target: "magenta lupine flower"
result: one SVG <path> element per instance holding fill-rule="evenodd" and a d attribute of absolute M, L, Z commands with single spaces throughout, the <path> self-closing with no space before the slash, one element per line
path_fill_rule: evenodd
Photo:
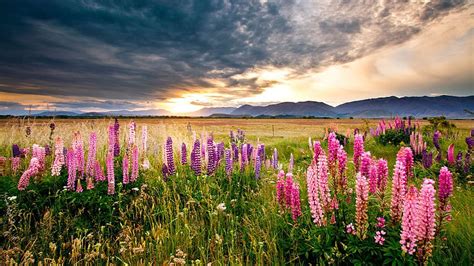
<path fill-rule="evenodd" d="M 308 201 L 313 220 L 313 221 L 317 226 L 321 226 L 325 225 L 324 214 L 323 207 L 320 200 L 319 191 L 319 183 L 317 170 L 317 166 L 313 163 L 308 167 L 306 174 L 307 186 L 308 197 Z"/>
<path fill-rule="evenodd" d="M 128 143 L 129 147 L 130 147 L 135 144 L 136 134 L 136 123 L 132 120 L 129 125 L 129 134 Z"/>
<path fill-rule="evenodd" d="M 356 177 L 356 213 L 355 217 L 356 221 L 356 227 L 359 238 L 364 239 L 365 237 L 368 225 L 368 197 L 369 187 L 368 182 L 365 176 L 364 176 L 359 172 Z"/>
<path fill-rule="evenodd" d="M 137 180 L 139 173 L 139 155 L 138 148 L 135 144 L 132 148 L 132 166 L 130 180 L 131 182 L 135 182 Z"/>
<path fill-rule="evenodd" d="M 30 164 L 28 168 L 22 175 L 19 180 L 18 186 L 18 190 L 24 190 L 29 184 L 29 182 L 30 178 L 38 174 L 39 172 L 39 166 L 40 168 L 39 160 L 35 157 L 33 157 L 30 162 Z"/>
<path fill-rule="evenodd" d="M 397 222 L 401 219 L 403 204 L 403 200 L 405 196 L 406 190 L 406 183 L 407 185 L 405 167 L 403 162 L 397 160 L 395 166 L 394 172 L 392 180 L 392 187 L 391 210 L 391 219 L 393 222 Z"/>
<path fill-rule="evenodd" d="M 436 225 L 435 222 L 435 196 L 434 181 L 431 179 L 425 179 L 423 183 L 421 188 L 417 206 L 417 226 L 416 228 L 418 244 L 418 255 L 421 262 L 425 262 L 431 255 L 433 246 L 432 242 L 435 236 Z"/>
<path fill-rule="evenodd" d="M 291 208 L 292 200 L 293 183 L 293 176 L 291 173 L 287 173 L 286 175 L 285 186 L 285 190 L 284 188 L 285 194 L 285 205 L 288 207 L 286 208 Z"/>
<path fill-rule="evenodd" d="M 213 139 L 212 138 L 208 138 L 207 143 L 208 162 L 207 167 L 207 175 L 213 175 L 216 169 L 216 152 Z"/>
<path fill-rule="evenodd" d="M 108 187 L 108 194 L 111 195 L 115 193 L 115 185 L 114 166 L 114 154 L 112 153 L 108 153 L 106 160 L 107 175 Z"/>
<path fill-rule="evenodd" d="M 319 155 L 317 170 L 319 186 L 319 191 L 322 204 L 324 209 L 328 209 L 330 205 L 331 198 L 329 186 L 328 181 L 328 170 L 327 159 L 325 154 L 324 152 Z"/>
<path fill-rule="evenodd" d="M 319 155 L 323 152 L 323 149 L 322 149 L 320 141 L 316 141 L 314 142 L 313 151 L 313 160 L 316 165 L 318 162 Z"/>
<path fill-rule="evenodd" d="M 247 144 L 243 144 L 241 148 L 241 156 L 242 162 L 243 164 L 247 164 L 248 158 L 247 159 L 248 154 L 247 150 L 248 148 Z"/>
<path fill-rule="evenodd" d="M 404 148 L 405 158 L 405 170 L 407 174 L 407 178 L 413 176 L 413 172 L 414 158 L 413 153 L 410 147 L 406 147 Z"/>
<path fill-rule="evenodd" d="M 186 165 L 187 163 L 187 148 L 185 143 L 183 142 L 181 146 L 181 163 L 182 165 Z"/>
<path fill-rule="evenodd" d="M 115 130 L 114 125 L 110 125 L 108 128 L 108 153 L 112 153 L 114 152 L 115 140 Z"/>
<path fill-rule="evenodd" d="M 294 158 L 292 153 L 291 152 L 290 157 L 288 168 L 288 172 L 292 172 L 293 171 L 294 163 Z"/>
<path fill-rule="evenodd" d="M 100 164 L 99 161 L 96 160 L 95 164 L 95 181 L 97 182 L 101 181 L 105 181 L 106 179 L 104 173 Z"/>
<path fill-rule="evenodd" d="M 130 180 L 129 173 L 129 163 L 128 156 L 124 156 L 122 162 L 123 181 L 123 184 L 128 184 Z"/>
<path fill-rule="evenodd" d="M 166 141 L 166 160 L 168 169 L 170 174 L 173 175 L 177 172 L 176 171 L 174 160 L 173 147 L 172 137 L 168 137 Z"/>
<path fill-rule="evenodd" d="M 369 177 L 369 191 L 371 194 L 375 194 L 377 191 L 378 176 L 377 169 L 377 165 L 374 163 L 373 162 L 370 166 Z"/>
<path fill-rule="evenodd" d="M 120 126 L 117 118 L 115 118 L 114 127 L 114 150 L 113 148 L 114 153 L 114 157 L 118 157 L 120 154 L 120 140 L 119 138 Z"/>
<path fill-rule="evenodd" d="M 454 149 L 454 144 L 450 144 L 452 145 L 449 145 L 447 154 L 447 158 L 448 162 L 450 165 L 454 165 L 455 164 Z"/>
<path fill-rule="evenodd" d="M 361 162 L 359 170 L 363 176 L 368 177 L 369 177 L 370 173 L 370 167 L 372 163 L 372 159 L 371 154 L 368 150 L 367 152 L 363 152 L 361 156 Z"/>
<path fill-rule="evenodd" d="M 347 182 L 345 174 L 347 162 L 347 154 L 345 151 L 343 146 L 341 144 L 338 149 L 337 157 L 338 161 L 338 171 L 340 179 L 339 180 L 339 184 L 341 188 L 345 189 L 347 185 Z"/>
<path fill-rule="evenodd" d="M 377 219 L 377 222 L 376 227 L 380 228 L 384 228 L 385 226 L 385 222 L 386 222 L 384 217 L 377 217 L 376 221 Z"/>
<path fill-rule="evenodd" d="M 453 189 L 453 182 L 452 175 L 448 168 L 445 166 L 440 169 L 440 171 L 438 184 L 438 197 L 440 205 L 441 210 L 445 211 L 444 210 L 448 202 L 449 197 L 452 195 Z"/>
<path fill-rule="evenodd" d="M 46 155 L 45 148 L 40 146 L 36 144 L 33 144 L 32 151 L 32 157 L 34 157 L 38 159 L 38 165 L 39 163 L 38 171 L 43 171 L 45 168 L 45 159 Z"/>
<path fill-rule="evenodd" d="M 96 160 L 97 146 L 97 137 L 95 132 L 92 132 L 90 135 L 89 142 L 89 146 L 88 157 L 86 165 L 86 174 L 89 176 L 94 176 L 94 164 Z"/>
<path fill-rule="evenodd" d="M 77 133 L 74 133 L 74 138 L 73 142 L 72 147 L 74 151 L 74 155 L 76 162 L 76 168 L 80 175 L 81 178 L 84 174 L 84 168 L 85 163 L 84 154 L 83 141 L 81 136 L 79 132 L 75 132 Z"/>
<path fill-rule="evenodd" d="M 387 233 L 383 230 L 379 231 L 377 231 L 375 236 L 374 237 L 375 243 L 380 244 L 378 245 L 383 245 L 385 240 L 385 238 L 383 236 Z"/>
<path fill-rule="evenodd" d="M 400 245 L 401 243 L 401 249 L 411 255 L 415 252 L 416 243 L 417 239 L 416 229 L 417 221 L 417 210 L 418 194 L 418 190 L 412 185 L 409 189 L 405 199 L 403 210 L 402 223 L 402 227 Z"/>
<path fill-rule="evenodd" d="M 258 155 L 255 159 L 255 168 L 254 170 L 255 174 L 255 178 L 258 179 L 260 178 L 261 164 L 260 158 Z"/>
<path fill-rule="evenodd" d="M 302 215 L 301 208 L 300 195 L 299 186 L 295 183 L 294 182 L 292 186 L 291 197 L 291 208 L 292 218 L 294 222 L 297 222 L 297 218 L 301 216 Z"/>
<path fill-rule="evenodd" d="M 21 159 L 20 157 L 11 157 L 11 165 L 13 173 L 16 174 L 20 167 Z"/>
<path fill-rule="evenodd" d="M 355 134 L 354 139 L 354 149 L 353 147 L 354 152 L 353 159 L 356 171 L 356 172 L 359 171 L 360 164 L 361 159 L 360 159 L 362 154 L 364 151 L 364 142 L 363 135 L 359 134 Z"/>
<path fill-rule="evenodd" d="M 387 161 L 383 159 L 379 159 L 377 162 L 377 183 L 378 191 L 383 192 L 385 191 L 387 183 L 388 175 L 388 166 Z"/>
<path fill-rule="evenodd" d="M 283 170 L 280 170 L 277 176 L 276 191 L 276 195 L 277 201 L 282 209 L 284 209 L 286 205 L 285 204 L 285 174 Z"/>
<path fill-rule="evenodd" d="M 200 152 L 201 145 L 198 139 L 197 138 L 194 142 L 193 151 L 192 149 L 191 156 L 191 168 L 194 172 L 196 176 L 201 175 L 201 164 L 202 166 L 201 159 L 201 150 Z"/>
<path fill-rule="evenodd" d="M 231 150 L 229 149 L 225 149 L 224 155 L 225 157 L 225 171 L 227 176 L 230 177 L 232 173 L 232 161 Z"/>
<path fill-rule="evenodd" d="M 55 145 L 54 160 L 52 167 L 52 176 L 59 176 L 63 165 L 64 165 L 64 153 L 63 155 L 64 147 L 63 142 L 61 138 L 59 137 L 57 137 L 55 141 Z"/>
<path fill-rule="evenodd" d="M 335 132 L 331 132 L 328 136 L 328 163 L 331 173 L 335 173 L 336 164 L 337 158 L 337 152 L 340 145 L 339 141 L 337 140 Z"/>
<path fill-rule="evenodd" d="M 77 172 L 76 163 L 75 154 L 73 149 L 71 147 L 67 152 L 67 160 L 68 174 L 68 178 L 67 187 L 70 191 L 74 191 L 75 187 L 76 177 L 76 170 Z"/>

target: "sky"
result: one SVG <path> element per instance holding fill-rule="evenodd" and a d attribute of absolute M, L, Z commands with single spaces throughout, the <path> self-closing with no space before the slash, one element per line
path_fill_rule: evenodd
<path fill-rule="evenodd" d="M 387 96 L 403 96 L 472 95 L 474 91 L 474 4 L 469 1 L 456 0 L 410 1 L 314 1 L 292 0 L 228 1 L 206 0 L 185 1 L 173 0 L 160 1 L 126 0 L 119 1 L 69 0 L 29 1 L 0 1 L 0 114 L 22 110 L 44 110 L 93 111 L 163 109 L 173 113 L 187 113 L 206 107 L 239 106 L 243 104 L 263 105 L 286 101 L 321 101 L 334 106 L 348 101 Z"/>

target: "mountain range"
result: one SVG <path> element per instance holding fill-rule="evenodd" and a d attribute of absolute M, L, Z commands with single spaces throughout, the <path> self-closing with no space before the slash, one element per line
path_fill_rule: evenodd
<path fill-rule="evenodd" d="M 206 107 L 194 112 L 177 115 L 181 116 L 208 117 L 208 116 L 219 117 L 329 117 L 380 118 L 381 117 L 406 116 L 423 117 L 444 116 L 450 118 L 474 118 L 474 95 L 461 97 L 455 96 L 442 96 L 430 97 L 426 96 L 416 97 L 397 97 L 393 96 L 389 97 L 377 98 L 348 102 L 334 107 L 325 103 L 315 101 L 293 102 L 285 102 L 263 106 L 243 105 L 239 107 Z M 149 109 L 137 111 L 122 110 L 103 112 L 91 112 L 87 113 L 64 111 L 45 111 L 32 114 L 35 116 L 177 116 L 174 114 L 162 109 Z M 24 114 L 13 114 L 16 115 L 26 115 Z"/>

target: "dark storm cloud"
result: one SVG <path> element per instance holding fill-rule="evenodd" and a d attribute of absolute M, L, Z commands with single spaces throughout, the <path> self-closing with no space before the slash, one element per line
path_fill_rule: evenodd
<path fill-rule="evenodd" d="M 358 1 L 315 2 L 311 1 L 209 1 L 205 0 L 187 1 L 94 1 L 90 0 L 74 1 L 33 1 L 3 1 L 0 5 L 0 92 L 41 95 L 89 97 L 105 100 L 126 99 L 140 101 L 157 101 L 179 96 L 181 92 L 203 87 L 210 88 L 214 86 L 208 79 L 219 79 L 224 81 L 228 87 L 239 87 L 232 89 L 225 88 L 222 92 L 238 97 L 262 92 L 262 84 L 258 85 L 256 79 L 237 79 L 232 76 L 263 66 L 290 67 L 298 72 L 342 62 L 349 62 L 384 46 L 404 42 L 420 31 L 426 23 L 462 7 L 465 1 L 433 1 L 427 5 L 388 2 L 384 4 L 362 4 Z M 116 104 L 99 101 L 95 103 L 70 103 L 79 107 L 115 108 Z M 134 103 L 124 104 L 133 109 Z M 401 22 L 397 17 L 404 16 L 405 20 Z M 56 106 L 65 107 L 62 103 Z"/>

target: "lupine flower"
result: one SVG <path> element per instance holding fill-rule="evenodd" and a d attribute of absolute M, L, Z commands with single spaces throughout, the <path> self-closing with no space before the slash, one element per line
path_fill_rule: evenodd
<path fill-rule="evenodd" d="M 186 144 L 183 142 L 181 146 L 181 163 L 182 165 L 186 165 L 187 163 L 187 151 Z"/>
<path fill-rule="evenodd" d="M 19 157 L 12 157 L 11 160 L 11 165 L 13 173 L 16 174 L 20 167 L 21 158 Z"/>
<path fill-rule="evenodd" d="M 378 180 L 377 165 L 374 163 L 373 162 L 370 166 L 369 177 L 369 192 L 373 194 L 375 194 L 377 190 Z"/>
<path fill-rule="evenodd" d="M 67 159 L 68 175 L 68 179 L 67 186 L 70 191 L 72 191 L 75 189 L 76 175 L 77 168 L 76 167 L 76 162 L 74 150 L 72 148 L 67 151 Z"/>
<path fill-rule="evenodd" d="M 194 143 L 193 149 L 191 153 L 191 167 L 195 174 L 196 175 L 200 175 L 201 173 L 201 153 L 200 149 L 201 147 L 200 143 L 198 139 L 196 139 Z"/>
<path fill-rule="evenodd" d="M 367 215 L 368 207 L 368 196 L 369 188 L 367 180 L 363 175 L 359 172 L 356 177 L 356 222 L 357 227 L 356 227 L 359 238 L 364 239 L 367 229 L 368 223 L 368 213 Z"/>
<path fill-rule="evenodd" d="M 139 173 L 139 155 L 138 148 L 135 144 L 132 148 L 132 166 L 130 180 L 131 182 L 135 182 L 137 180 Z"/>
<path fill-rule="evenodd" d="M 63 155 L 64 147 L 63 142 L 61 138 L 59 137 L 57 137 L 55 141 L 55 152 L 54 161 L 52 167 L 52 176 L 59 176 L 60 174 L 61 169 L 64 164 L 64 153 Z"/>
<path fill-rule="evenodd" d="M 411 148 L 407 147 L 401 147 L 398 153 L 397 154 L 397 160 L 403 162 L 404 164 L 406 174 L 407 178 L 411 176 L 413 176 L 413 167 L 414 161 L 413 154 Z"/>
<path fill-rule="evenodd" d="M 473 149 L 474 145 L 474 137 L 472 136 L 468 137 L 466 137 L 465 141 L 468 147 L 468 151 L 471 151 Z"/>
<path fill-rule="evenodd" d="M 294 165 L 294 158 L 292 153 L 291 152 L 290 157 L 288 169 L 288 172 L 292 172 Z"/>
<path fill-rule="evenodd" d="M 454 144 L 452 144 L 448 147 L 447 158 L 448 162 L 450 165 L 454 165 L 455 164 L 454 151 Z"/>
<path fill-rule="evenodd" d="M 391 220 L 395 222 L 399 221 L 401 217 L 403 205 L 403 200 L 405 196 L 406 190 L 406 183 L 407 185 L 405 167 L 403 162 L 397 160 L 395 166 L 392 182 L 392 188 L 391 211 Z"/>
<path fill-rule="evenodd" d="M 388 166 L 387 161 L 383 159 L 379 159 L 377 162 L 377 174 L 378 184 L 377 182 L 378 189 L 380 192 L 384 192 L 387 184 L 388 172 Z"/>
<path fill-rule="evenodd" d="M 173 147 L 172 137 L 168 137 L 166 141 L 166 160 L 168 169 L 170 174 L 173 175 L 177 172 L 176 171 L 174 160 Z"/>
<path fill-rule="evenodd" d="M 317 166 L 313 162 L 308 168 L 306 174 L 307 183 L 308 201 L 310 206 L 310 210 L 312 215 L 313 221 L 317 226 L 321 226 L 325 225 L 324 215 L 324 211 L 320 200 L 319 191 L 319 183 L 317 170 Z"/>
<path fill-rule="evenodd" d="M 277 176 L 276 191 L 276 195 L 277 201 L 282 209 L 284 209 L 286 205 L 285 204 L 285 178 L 284 180 L 285 174 L 283 170 L 280 170 Z"/>
<path fill-rule="evenodd" d="M 43 171 L 45 168 L 45 156 L 46 156 L 44 147 L 42 147 L 36 144 L 34 144 L 32 148 L 32 157 L 36 157 L 38 160 L 39 168 L 38 166 L 38 171 Z"/>
<path fill-rule="evenodd" d="M 432 152 L 428 153 L 425 148 L 425 150 L 422 151 L 422 163 L 425 169 L 427 169 L 431 168 L 433 161 L 433 154 Z"/>
<path fill-rule="evenodd" d="M 232 162 L 231 151 L 230 149 L 226 149 L 225 152 L 225 171 L 227 176 L 230 177 L 232 173 Z"/>
<path fill-rule="evenodd" d="M 129 173 L 129 163 L 128 156 L 124 156 L 122 162 L 123 181 L 123 184 L 128 184 L 130 180 Z"/>
<path fill-rule="evenodd" d="M 87 190 L 90 190 L 94 188 L 93 180 L 92 177 L 88 177 L 87 180 Z"/>
<path fill-rule="evenodd" d="M 340 145 L 340 144 L 336 137 L 336 133 L 335 132 L 331 132 L 328 136 L 328 163 L 331 173 L 335 173 L 336 164 L 337 158 L 337 152 Z"/>
<path fill-rule="evenodd" d="M 440 169 L 439 180 L 438 197 L 441 209 L 444 210 L 444 207 L 446 207 L 449 198 L 452 194 L 453 190 L 453 182 L 452 175 L 448 168 L 445 166 Z"/>
<path fill-rule="evenodd" d="M 321 201 L 323 205 L 323 208 L 326 209 L 329 207 L 331 199 L 330 191 L 328 181 L 328 168 L 326 156 L 324 152 L 319 155 L 317 170 L 318 178 L 319 190 Z"/>
<path fill-rule="evenodd" d="M 439 131 L 435 131 L 433 135 L 433 143 L 436 149 L 438 150 L 442 149 L 440 147 L 439 140 L 441 136 L 441 133 Z"/>
<path fill-rule="evenodd" d="M 216 169 L 216 152 L 213 139 L 212 138 L 208 138 L 207 143 L 208 160 L 207 171 L 207 175 L 213 175 Z"/>
<path fill-rule="evenodd" d="M 313 150 L 314 154 L 313 152 L 313 160 L 316 165 L 318 162 L 319 155 L 323 152 L 323 150 L 321 146 L 321 143 L 319 141 L 315 141 L 314 143 Z"/>
<path fill-rule="evenodd" d="M 416 243 L 417 239 L 416 228 L 417 222 L 417 210 L 418 194 L 418 190 L 412 185 L 409 189 L 405 199 L 403 210 L 402 223 L 402 227 L 400 244 L 403 251 L 411 255 L 415 252 Z"/>
<path fill-rule="evenodd" d="M 285 194 L 285 203 L 287 207 L 287 208 L 291 208 L 292 204 L 292 199 L 293 183 L 293 176 L 291 173 L 287 173 L 286 175 L 285 186 L 285 190 L 284 188 Z"/>
<path fill-rule="evenodd" d="M 108 153 L 112 153 L 114 152 L 115 142 L 115 130 L 114 125 L 110 125 L 108 129 Z"/>
<path fill-rule="evenodd" d="M 129 125 L 129 134 L 128 143 L 129 147 L 130 147 L 135 144 L 136 132 L 136 123 L 132 120 Z"/>
<path fill-rule="evenodd" d="M 380 228 L 384 228 L 385 226 L 385 222 L 386 222 L 384 217 L 377 217 L 376 221 L 377 219 L 377 222 L 376 227 Z"/>
<path fill-rule="evenodd" d="M 84 163 L 85 165 L 84 154 L 83 141 L 81 136 L 79 132 L 75 132 L 77 133 L 74 133 L 74 138 L 72 146 L 73 149 L 76 162 L 76 168 L 80 175 L 82 177 L 84 173 Z"/>
<path fill-rule="evenodd" d="M 351 222 L 350 224 L 346 225 L 346 232 L 349 234 L 356 235 L 356 231 L 354 226 Z"/>
<path fill-rule="evenodd" d="M 77 193 L 81 193 L 83 192 L 82 183 L 81 185 L 81 180 L 79 179 L 77 179 L 76 191 Z"/>
<path fill-rule="evenodd" d="M 299 186 L 295 183 L 294 182 L 292 186 L 291 197 L 291 208 L 292 218 L 294 222 L 296 222 L 298 217 L 299 217 L 302 215 L 301 208 L 300 195 Z"/>
<path fill-rule="evenodd" d="M 22 154 L 20 149 L 18 145 L 17 144 L 13 144 L 12 147 L 12 153 L 13 157 L 20 157 Z"/>
<path fill-rule="evenodd" d="M 374 237 L 375 243 L 380 244 L 378 245 L 383 245 L 385 240 L 385 238 L 383 237 L 386 233 L 385 231 L 381 230 L 382 231 L 377 231 L 375 236 Z"/>
<path fill-rule="evenodd" d="M 114 157 L 118 157 L 120 154 L 120 140 L 119 138 L 120 126 L 117 118 L 115 118 L 114 127 Z"/>
<path fill-rule="evenodd" d="M 35 157 L 33 157 L 30 162 L 30 164 L 28 168 L 22 175 L 19 180 L 18 186 L 18 190 L 24 190 L 29 184 L 29 182 L 30 178 L 38 174 L 40 165 L 39 164 L 39 160 Z"/>
<path fill-rule="evenodd" d="M 166 164 L 163 163 L 162 168 L 163 181 L 167 182 L 168 181 L 168 177 L 170 173 L 169 170 L 169 169 Z"/>
<path fill-rule="evenodd" d="M 371 154 L 368 150 L 368 152 L 363 152 L 361 156 L 361 162 L 359 170 L 363 176 L 364 176 L 368 177 L 370 173 L 370 167 L 372 163 L 372 159 Z"/>
<path fill-rule="evenodd" d="M 242 163 L 245 164 L 247 163 L 248 159 L 248 144 L 243 144 L 241 148 L 241 155 Z"/>
<path fill-rule="evenodd" d="M 258 155 L 255 159 L 255 170 L 254 168 L 255 174 L 255 178 L 258 179 L 260 178 L 261 164 L 260 158 Z"/>
<path fill-rule="evenodd" d="M 354 138 L 354 149 L 353 147 L 354 152 L 353 159 L 356 170 L 356 172 L 359 171 L 360 163 L 360 158 L 362 154 L 364 151 L 364 140 L 362 135 L 360 134 L 356 134 Z"/>
<path fill-rule="evenodd" d="M 221 142 L 216 145 L 216 163 L 218 166 L 220 162 L 223 158 L 224 160 L 224 154 L 225 146 L 223 142 Z"/>
<path fill-rule="evenodd" d="M 148 170 L 150 167 L 150 163 L 148 159 L 148 158 L 145 157 L 143 160 L 143 163 L 141 165 L 144 170 Z"/>
<path fill-rule="evenodd" d="M 95 132 L 90 133 L 89 144 L 88 159 L 86 165 L 86 174 L 89 176 L 94 176 L 94 162 L 96 161 L 97 145 L 97 137 Z"/>
<path fill-rule="evenodd" d="M 97 182 L 101 181 L 105 181 L 106 179 L 104 173 L 100 164 L 96 159 L 95 166 L 95 181 Z"/>
<path fill-rule="evenodd" d="M 469 152 L 467 152 L 465 156 L 464 168 L 464 172 L 467 173 L 470 171 L 471 167 L 471 153 Z"/>
<path fill-rule="evenodd" d="M 115 193 L 115 185 L 114 166 L 114 154 L 112 153 L 108 153 L 106 160 L 107 175 L 108 187 L 108 194 L 111 195 Z"/>
<path fill-rule="evenodd" d="M 347 162 L 347 154 L 345 151 L 343 146 L 341 144 L 338 149 L 337 157 L 338 161 L 338 171 L 340 179 L 339 178 L 339 183 L 340 187 L 344 189 L 346 187 L 347 183 L 347 181 L 345 175 L 346 168 Z"/>
<path fill-rule="evenodd" d="M 239 150 L 238 146 L 234 143 L 231 144 L 232 154 L 233 162 L 237 162 L 239 157 Z"/>
<path fill-rule="evenodd" d="M 417 230 L 418 250 L 418 254 L 420 262 L 424 263 L 431 255 L 432 251 L 432 240 L 434 239 L 436 226 L 435 221 L 435 196 L 434 181 L 431 179 L 425 179 L 422 185 L 418 202 L 417 207 Z"/>
<path fill-rule="evenodd" d="M 143 126 L 142 127 L 142 150 L 143 154 L 146 154 L 147 149 L 147 145 L 148 133 L 147 126 L 145 125 Z"/>
<path fill-rule="evenodd" d="M 273 168 L 276 169 L 278 169 L 278 152 L 276 148 L 274 148 L 274 151 L 272 157 Z"/>
<path fill-rule="evenodd" d="M 259 144 L 257 150 L 257 155 L 259 156 L 261 161 L 264 162 L 265 160 L 265 145 L 263 144 Z"/>

